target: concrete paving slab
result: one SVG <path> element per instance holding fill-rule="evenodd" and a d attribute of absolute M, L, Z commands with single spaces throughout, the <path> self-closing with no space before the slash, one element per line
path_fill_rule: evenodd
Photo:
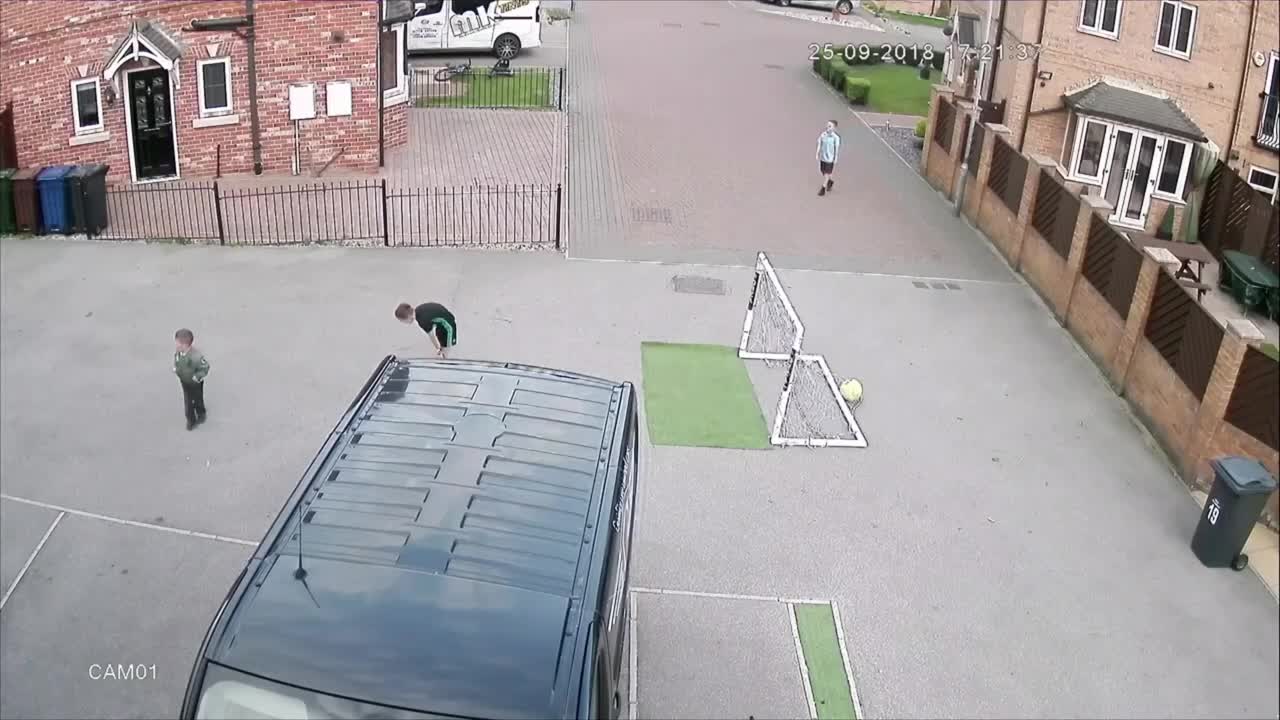
<path fill-rule="evenodd" d="M 250 548 L 170 535 L 68 515 L 64 517 L 0 616 L 4 641 L 0 646 L 0 684 L 7 689 L 0 697 L 0 716 L 12 718 L 175 717 L 198 646 L 219 604 L 247 558 Z M 134 674 L 132 679 L 112 678 L 106 669 L 122 666 Z"/>
<path fill-rule="evenodd" d="M 59 513 L 41 508 L 0 499 L 0 594 L 6 593 L 17 576 L 51 526 Z"/>
<path fill-rule="evenodd" d="M 799 718 L 809 716 L 787 607 L 784 603 L 636 593 L 638 658 L 637 679 L 637 718 Z"/>

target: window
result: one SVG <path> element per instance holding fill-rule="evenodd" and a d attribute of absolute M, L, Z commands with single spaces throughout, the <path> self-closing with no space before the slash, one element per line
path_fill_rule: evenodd
<path fill-rule="evenodd" d="M 1276 201 L 1278 181 L 1280 178 L 1277 173 L 1255 166 L 1251 166 L 1249 172 L 1247 180 L 1248 184 L 1269 197 L 1274 202 Z"/>
<path fill-rule="evenodd" d="M 957 15 L 957 30 L 956 34 L 957 42 L 963 48 L 973 48 L 977 46 L 977 27 L 979 19 L 976 15 Z"/>
<path fill-rule="evenodd" d="M 405 72 L 405 57 L 404 24 L 382 29 L 380 35 L 379 58 L 379 68 L 380 86 L 384 94 L 384 99 L 390 101 L 399 101 L 407 98 L 407 76 Z"/>
<path fill-rule="evenodd" d="M 1157 183 L 1155 189 L 1156 196 L 1171 200 L 1178 201 L 1182 200 L 1192 152 L 1191 146 L 1187 142 L 1170 138 L 1165 138 L 1163 157 L 1157 177 Z"/>
<path fill-rule="evenodd" d="M 1260 94 L 1259 123 L 1255 140 L 1259 145 L 1273 149 L 1280 149 L 1280 54 L 1272 52 L 1269 59 L 1266 81 L 1263 93 Z"/>
<path fill-rule="evenodd" d="M 1122 0 L 1082 0 L 1082 9 L 1078 29 L 1082 32 L 1098 35 L 1114 39 L 1118 37 Z"/>
<path fill-rule="evenodd" d="M 1110 128 L 1107 124 L 1092 120 L 1084 120 L 1080 125 L 1075 144 L 1077 149 L 1071 168 L 1071 174 L 1077 179 L 1099 183 L 1103 173 L 1103 155 Z"/>
<path fill-rule="evenodd" d="M 75 134 L 86 134 L 99 132 L 103 130 L 101 111 L 101 92 L 99 78 L 86 79 L 74 81 L 71 87 Z"/>
<path fill-rule="evenodd" d="M 1190 56 L 1197 14 L 1197 8 L 1179 0 L 1162 0 L 1157 30 L 1156 51 L 1185 58 Z"/>
<path fill-rule="evenodd" d="M 230 80 L 230 58 L 219 58 L 209 60 L 199 61 L 198 66 L 199 81 L 198 90 L 200 114 L 204 116 L 229 113 L 232 109 L 232 102 Z"/>
<path fill-rule="evenodd" d="M 415 5 L 415 17 L 434 15 L 443 11 L 443 4 L 444 0 L 428 0 L 424 3 L 420 2 Z"/>

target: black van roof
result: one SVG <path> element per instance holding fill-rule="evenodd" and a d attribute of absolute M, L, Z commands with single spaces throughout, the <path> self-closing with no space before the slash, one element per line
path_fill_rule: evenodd
<path fill-rule="evenodd" d="M 400 360 L 388 356 L 348 411 L 255 555 L 260 564 L 209 643 L 209 659 L 232 668 L 295 686 L 373 703 L 465 717 L 518 718 L 557 717 L 576 710 L 575 647 L 594 613 L 588 583 L 595 546 L 607 544 L 609 501 L 615 491 L 619 437 L 635 397 L 631 385 L 530 366 L 441 360 Z M 299 517 L 303 518 L 301 564 L 307 573 L 298 580 Z"/>

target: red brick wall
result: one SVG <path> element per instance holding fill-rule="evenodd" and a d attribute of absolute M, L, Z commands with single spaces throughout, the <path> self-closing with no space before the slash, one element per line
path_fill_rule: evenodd
<path fill-rule="evenodd" d="M 1086 279 L 1082 278 L 1075 286 L 1066 319 L 1066 326 L 1100 367 L 1107 368 L 1125 330 L 1125 324 L 1119 315 Z"/>
<path fill-rule="evenodd" d="M 185 178 L 213 176 L 220 145 L 222 173 L 240 173 L 252 171 L 246 44 L 231 32 L 198 33 L 184 30 L 193 19 L 241 15 L 245 5 L 238 0 L 204 0 L 196 3 L 153 0 L 66 3 L 58 0 L 4 0 L 4 29 L 0 39 L 0 70 L 5 75 L 0 101 L 14 99 L 16 133 L 23 163 L 34 166 L 68 162 L 106 162 L 112 166 L 111 179 L 128 180 L 130 168 L 126 140 L 123 71 L 117 75 L 115 104 L 104 103 L 103 118 L 108 140 L 75 146 L 69 83 L 82 73 L 100 76 L 114 43 L 127 32 L 132 17 L 159 23 L 184 49 L 175 72 L 174 112 L 180 174 Z M 301 123 L 300 133 L 303 159 L 323 163 L 341 147 L 343 154 L 332 167 L 371 172 L 377 166 L 377 6 L 360 0 L 260 0 L 256 3 L 258 99 L 264 172 L 272 175 L 290 172 L 294 133 L 288 117 L 288 86 L 295 83 L 315 83 L 317 118 Z M 196 62 L 209 57 L 211 49 L 217 57 L 230 57 L 234 124 L 196 128 L 193 123 L 199 116 Z M 325 82 L 340 81 L 352 83 L 352 115 L 326 118 Z M 403 143 L 404 108 L 389 108 L 390 137 Z M 339 29 L 346 37 L 335 42 L 329 34 Z"/>

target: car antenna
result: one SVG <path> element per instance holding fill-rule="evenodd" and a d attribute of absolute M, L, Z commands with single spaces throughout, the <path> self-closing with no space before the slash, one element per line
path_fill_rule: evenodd
<path fill-rule="evenodd" d="M 297 567 L 293 574 L 294 578 L 305 582 L 307 572 L 303 566 L 303 527 L 305 524 L 309 503 L 303 506 L 300 512 L 300 518 L 298 530 L 298 542 Z"/>

